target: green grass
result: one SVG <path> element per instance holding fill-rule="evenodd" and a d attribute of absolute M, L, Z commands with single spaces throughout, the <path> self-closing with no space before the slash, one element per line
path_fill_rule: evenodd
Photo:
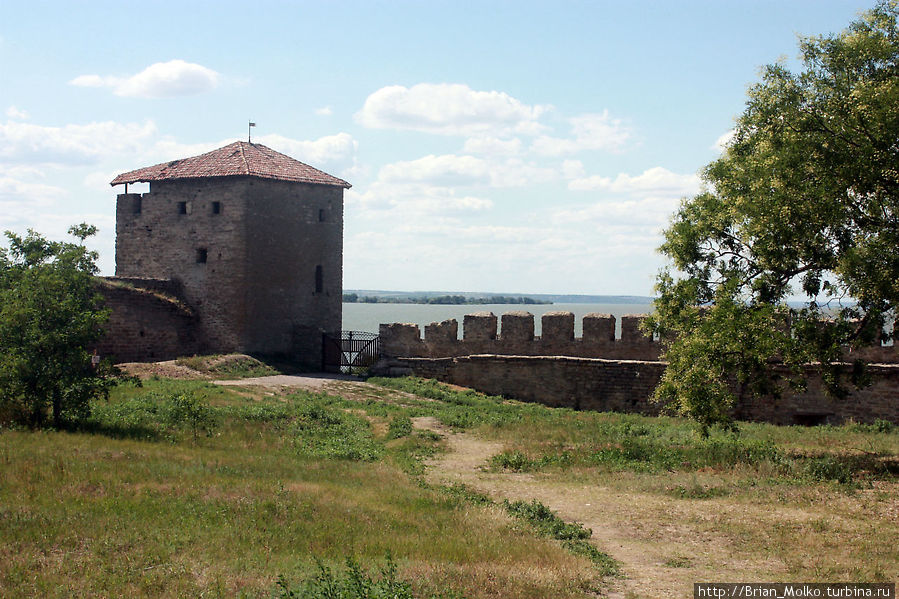
<path fill-rule="evenodd" d="M 575 554 L 586 557 L 592 561 L 603 576 L 611 576 L 617 574 L 619 567 L 617 563 L 611 556 L 598 550 L 586 540 L 592 536 L 592 531 L 577 523 L 569 523 L 564 521 L 547 507 L 535 499 L 530 502 L 518 501 L 510 502 L 506 500 L 503 504 L 504 508 L 511 514 L 528 523 L 542 536 L 562 541 L 564 547 Z"/>
<path fill-rule="evenodd" d="M 501 518 L 490 507 L 474 508 L 465 498 L 428 487 L 406 472 L 420 473 L 422 456 L 435 452 L 438 444 L 431 435 L 409 430 L 402 416 L 395 419 L 393 439 L 378 434 L 358 403 L 315 393 L 250 397 L 200 381 L 149 380 L 141 387 L 129 385 L 116 389 L 109 401 L 97 402 L 91 422 L 81 431 L 59 432 L 3 431 L 0 445 L 0 596 L 158 596 L 267 597 L 279 590 L 278 577 L 293 591 L 322 573 L 315 560 L 335 571 L 350 558 L 362 568 L 374 567 L 389 553 L 416 596 L 495 596 L 490 589 L 506 588 L 523 597 L 581 597 L 596 581 L 589 564 Z M 194 436 L 190 417 L 175 413 L 179 397 L 189 397 L 215 424 Z M 568 576 L 563 580 L 540 574 L 546 563 L 563 564 Z M 525 578 L 510 573 L 510 564 L 536 573 Z"/>
<path fill-rule="evenodd" d="M 737 434 L 715 430 L 705 439 L 691 422 L 678 418 L 574 411 L 521 403 L 415 379 L 370 380 L 389 388 L 430 397 L 430 402 L 404 402 L 403 411 L 433 416 L 447 425 L 502 444 L 503 450 L 488 461 L 495 489 L 515 489 L 531 480 L 544 494 L 564 503 L 576 496 L 589 506 L 592 493 L 629 516 L 617 526 L 635 526 L 638 531 L 654 531 L 653 544 L 661 554 L 657 563 L 681 572 L 682 582 L 738 554 L 748 564 L 775 562 L 780 580 L 885 580 L 899 577 L 899 549 L 893 541 L 898 533 L 895 496 L 899 489 L 899 428 L 884 422 L 811 427 L 740 423 Z M 696 538 L 714 538 L 717 554 L 683 555 L 685 547 Z M 812 517 L 819 519 L 811 529 L 805 519 Z M 680 531 L 692 531 L 685 539 Z"/>
<path fill-rule="evenodd" d="M 282 599 L 415 599 L 411 584 L 398 578 L 396 565 L 388 555 L 385 566 L 376 574 L 366 572 L 353 558 L 348 558 L 344 571 L 334 574 L 330 568 L 318 561 L 318 573 L 297 584 L 292 584 L 283 576 L 278 578 L 276 598 Z"/>
<path fill-rule="evenodd" d="M 34 432 L 2 429 L 0 436 L 0 596 L 290 596 L 314 587 L 395 588 L 416 597 L 587 597 L 619 566 L 592 544 L 588 529 L 559 520 L 544 504 L 509 502 L 505 509 L 482 492 L 463 485 L 432 487 L 423 480 L 424 460 L 443 450 L 441 436 L 411 426 L 414 417 L 431 416 L 453 429 L 501 442 L 506 449 L 490 461 L 495 478 L 527 472 L 545 482 L 611 489 L 640 515 L 642 525 L 670 526 L 665 512 L 650 506 L 698 506 L 676 518 L 737 551 L 779 560 L 788 575 L 804 580 L 876 578 L 896 574 L 895 523 L 890 517 L 896 489 L 899 430 L 883 424 L 809 428 L 745 424 L 738 435 L 714 432 L 707 440 L 681 419 L 549 409 L 415 379 L 372 380 L 382 385 L 361 398 L 305 393 L 273 395 L 198 381 L 152 379 L 118 386 L 107 401 L 96 402 L 91 420 L 79 430 Z M 716 520 L 704 516 L 726 508 L 734 513 L 808 510 L 819 515 L 814 523 L 786 519 L 775 526 L 750 519 Z M 674 545 L 658 563 L 687 572 L 700 560 Z"/>
<path fill-rule="evenodd" d="M 714 430 L 708 438 L 701 436 L 694 424 L 683 419 L 610 413 L 584 412 L 513 402 L 468 390 L 458 391 L 434 381 L 407 378 L 403 379 L 369 379 L 379 385 L 437 400 L 416 405 L 415 413 L 435 416 L 446 425 L 459 429 L 475 429 L 487 436 L 505 441 L 509 449 L 491 458 L 491 466 L 498 471 L 531 472 L 586 468 L 654 474 L 708 470 L 721 471 L 739 470 L 782 481 L 816 483 L 829 481 L 849 486 L 876 480 L 893 480 L 899 472 L 899 429 L 883 422 L 872 425 L 849 424 L 837 427 L 783 427 L 754 423 L 741 423 L 739 433 Z"/>

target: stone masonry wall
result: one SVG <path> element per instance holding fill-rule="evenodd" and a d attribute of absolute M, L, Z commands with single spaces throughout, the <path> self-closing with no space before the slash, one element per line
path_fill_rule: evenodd
<path fill-rule="evenodd" d="M 658 360 L 661 345 L 651 337 L 645 336 L 639 328 L 644 315 L 625 315 L 621 317 L 621 339 L 615 339 L 616 318 L 612 315 L 592 313 L 583 318 L 583 335 L 579 339 L 574 336 L 574 314 L 569 312 L 547 312 L 541 318 L 542 336 L 534 336 L 534 316 L 528 312 L 516 311 L 501 315 L 501 335 L 497 334 L 498 317 L 488 312 L 480 312 L 464 316 L 463 339 L 457 339 L 458 323 L 454 319 L 426 326 L 423 340 L 417 325 L 398 323 L 380 325 L 382 351 L 386 356 L 421 357 L 435 358 L 481 354 L 539 356 L 553 355 L 626 360 Z"/>
<path fill-rule="evenodd" d="M 250 351 L 294 354 L 309 364 L 320 366 L 322 333 L 340 331 L 342 322 L 342 282 L 343 188 L 260 179 L 250 180 L 247 220 L 247 263 L 252 266 L 247 275 L 248 334 L 247 341 Z"/>
<path fill-rule="evenodd" d="M 116 362 L 165 360 L 202 351 L 197 339 L 197 319 L 192 310 L 176 298 L 165 294 L 163 290 L 170 287 L 170 282 L 146 280 L 123 281 L 113 278 L 100 282 L 98 291 L 103 295 L 106 307 L 112 310 L 105 327 L 106 333 L 97 347 L 98 353 L 104 357 L 110 357 Z M 136 287 L 135 283 L 145 283 L 145 288 Z"/>
<path fill-rule="evenodd" d="M 246 177 L 228 177 L 153 182 L 147 194 L 120 194 L 117 201 L 116 276 L 124 279 L 147 277 L 172 281 L 199 316 L 197 335 L 203 346 L 214 352 L 244 352 L 287 355 L 311 365 L 321 365 L 321 332 L 341 329 L 343 188 Z"/>
<path fill-rule="evenodd" d="M 522 311 L 512 311 L 499 317 L 489 312 L 481 312 L 465 315 L 462 338 L 458 340 L 458 322 L 454 319 L 427 325 L 422 339 L 418 325 L 403 323 L 382 324 L 379 331 L 383 354 L 392 357 L 422 357 L 435 358 L 483 354 L 537 356 L 564 356 L 621 360 L 656 361 L 661 353 L 661 343 L 639 330 L 645 315 L 625 315 L 621 317 L 621 338 L 615 338 L 616 319 L 613 315 L 592 313 L 583 317 L 581 338 L 574 337 L 575 315 L 570 312 L 547 312 L 541 317 L 542 336 L 534 336 L 534 314 Z M 857 358 L 874 363 L 899 363 L 899 345 L 883 346 L 878 345 L 845 351 L 846 361 L 850 362 Z"/>
<path fill-rule="evenodd" d="M 151 183 L 150 192 L 142 194 L 120 194 L 117 199 L 116 226 L 116 277 L 145 277 L 173 280 L 181 286 L 185 301 L 203 316 L 199 334 L 217 352 L 246 351 L 247 312 L 246 301 L 246 234 L 245 227 L 247 178 L 221 178 L 217 179 L 161 181 Z"/>
<path fill-rule="evenodd" d="M 665 363 L 655 361 L 610 360 L 556 356 L 526 356 L 472 355 L 446 358 L 406 358 L 402 360 L 415 375 L 473 388 L 486 393 L 540 403 L 553 407 L 565 407 L 581 410 L 611 411 L 657 415 L 662 406 L 648 401 L 664 371 Z M 786 395 L 781 398 L 749 398 L 737 406 L 734 415 L 741 420 L 771 422 L 777 424 L 837 424 L 850 420 L 866 423 L 881 419 L 899 424 L 899 365 L 872 365 L 871 370 L 873 385 L 860 390 L 854 390 L 847 399 L 839 400 L 828 397 L 821 387 L 820 380 L 812 377 L 807 391 L 801 394 Z"/>
<path fill-rule="evenodd" d="M 499 319 L 490 312 L 465 315 L 462 340 L 457 339 L 458 324 L 454 319 L 428 325 L 422 340 L 417 325 L 396 323 L 380 325 L 382 352 L 389 372 L 407 373 L 473 388 L 485 392 L 548 405 L 578 409 L 656 414 L 661 407 L 648 401 L 665 369 L 665 363 L 658 361 L 661 345 L 638 330 L 641 316 L 622 316 L 622 337 L 615 340 L 615 318 L 609 315 L 591 314 L 584 317 L 582 338 L 574 338 L 574 315 L 566 312 L 549 312 L 542 317 L 542 337 L 534 337 L 534 317 L 526 312 L 509 312 Z M 735 410 L 736 418 L 787 424 L 839 423 L 850 419 L 861 423 L 882 419 L 899 423 L 899 364 L 886 363 L 869 366 L 874 384 L 861 390 L 854 390 L 847 399 L 837 400 L 827 396 L 819 378 L 811 376 L 807 392 L 776 398 L 747 398 Z M 896 363 L 896 347 L 874 347 L 858 352 L 870 360 Z M 501 323 L 502 335 L 497 335 L 498 319 Z"/>

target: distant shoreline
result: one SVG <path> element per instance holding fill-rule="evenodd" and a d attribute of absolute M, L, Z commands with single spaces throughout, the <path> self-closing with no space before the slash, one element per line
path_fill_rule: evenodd
<path fill-rule="evenodd" d="M 464 305 L 469 304 L 507 304 L 542 305 L 559 303 L 574 304 L 651 304 L 655 298 L 647 296 L 617 295 L 546 294 L 474 292 L 420 291 L 401 291 L 346 289 L 344 293 L 344 303 L 387 303 Z M 454 298 L 450 301 L 431 301 L 445 298 Z M 347 297 L 356 295 L 356 300 L 347 301 Z M 362 301 L 361 298 L 371 298 L 370 301 Z"/>
<path fill-rule="evenodd" d="M 525 296 L 497 296 L 475 297 L 460 295 L 417 296 L 413 295 L 396 297 L 392 296 L 380 296 L 360 295 L 351 292 L 343 294 L 343 303 L 390 304 L 418 304 L 441 305 L 474 305 L 497 304 L 520 305 L 543 305 L 552 304 L 552 301 L 540 300 Z"/>

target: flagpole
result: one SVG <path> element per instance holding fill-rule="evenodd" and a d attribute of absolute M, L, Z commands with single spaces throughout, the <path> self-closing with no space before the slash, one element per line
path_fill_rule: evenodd
<path fill-rule="evenodd" d="M 253 121 L 248 121 L 248 143 L 252 143 L 251 140 L 251 128 L 256 126 L 256 123 L 252 122 Z"/>

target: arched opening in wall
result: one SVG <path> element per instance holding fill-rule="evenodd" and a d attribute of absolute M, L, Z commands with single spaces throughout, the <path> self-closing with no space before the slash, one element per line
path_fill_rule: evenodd
<path fill-rule="evenodd" d="M 315 269 L 315 293 L 323 293 L 323 270 L 321 265 L 317 265 Z"/>

